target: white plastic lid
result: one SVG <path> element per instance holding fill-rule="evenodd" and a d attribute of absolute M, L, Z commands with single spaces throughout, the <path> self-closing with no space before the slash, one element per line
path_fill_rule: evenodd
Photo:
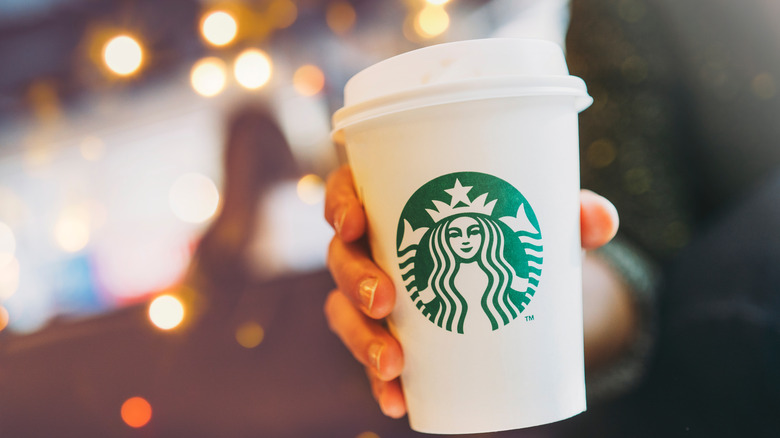
<path fill-rule="evenodd" d="M 584 82 L 580 78 L 569 75 L 562 49 L 554 43 L 544 40 L 497 38 L 463 41 L 430 46 L 393 57 L 366 68 L 351 78 L 345 86 L 345 105 L 333 115 L 334 136 L 349 125 L 391 113 L 427 106 L 471 100 L 515 96 L 556 96 L 565 95 L 575 97 L 575 109 L 580 112 L 592 103 Z"/>

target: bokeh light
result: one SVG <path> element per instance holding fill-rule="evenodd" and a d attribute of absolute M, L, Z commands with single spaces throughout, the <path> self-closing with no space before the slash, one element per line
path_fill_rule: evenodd
<path fill-rule="evenodd" d="M 266 11 L 266 16 L 274 27 L 282 29 L 291 26 L 296 21 L 298 13 L 297 5 L 290 0 L 273 0 L 269 5 Z"/>
<path fill-rule="evenodd" d="M 85 160 L 94 162 L 99 160 L 103 157 L 105 150 L 104 142 L 98 137 L 94 136 L 88 136 L 83 139 L 79 145 L 79 149 L 80 153 Z"/>
<path fill-rule="evenodd" d="M 83 206 L 71 206 L 63 210 L 54 226 L 54 239 L 61 249 L 67 252 L 77 252 L 83 249 L 89 243 L 90 237 L 90 219 L 88 210 Z"/>
<path fill-rule="evenodd" d="M 148 424 L 152 416 L 152 407 L 148 401 L 141 397 L 133 397 L 128 399 L 122 404 L 120 413 L 123 421 L 129 426 L 135 428 L 139 428 Z"/>
<path fill-rule="evenodd" d="M 257 347 L 263 340 L 265 333 L 263 328 L 256 322 L 250 321 L 244 323 L 236 329 L 235 337 L 237 342 L 242 346 L 248 349 Z"/>
<path fill-rule="evenodd" d="M 178 177 L 171 187 L 169 194 L 169 204 L 171 209 L 176 217 L 185 222 L 192 223 L 201 223 L 207 220 L 213 216 L 218 209 L 220 196 L 219 192 L 214 182 L 206 176 L 198 173 L 187 173 Z"/>
<path fill-rule="evenodd" d="M 307 174 L 298 181 L 297 188 L 297 193 L 300 199 L 307 204 L 312 205 L 319 203 L 324 199 L 325 188 L 323 179 L 314 174 Z"/>
<path fill-rule="evenodd" d="M 150 304 L 148 314 L 152 323 L 159 328 L 165 330 L 169 330 L 178 326 L 184 320 L 184 307 L 181 301 L 177 298 L 171 295 L 161 295 L 153 300 Z"/>
<path fill-rule="evenodd" d="M 12 229 L 8 225 L 1 221 L 0 222 L 0 268 L 13 260 L 16 248 L 16 241 Z"/>
<path fill-rule="evenodd" d="M 589 164 L 595 168 L 603 168 L 608 166 L 613 163 L 617 155 L 616 147 L 611 140 L 604 138 L 600 138 L 590 144 L 585 151 L 585 159 Z"/>
<path fill-rule="evenodd" d="M 10 317 L 8 312 L 4 307 L 0 306 L 0 332 L 2 332 L 8 325 Z"/>
<path fill-rule="evenodd" d="M 107 42 L 103 49 L 103 59 L 107 67 L 113 72 L 121 76 L 128 76 L 136 72 L 140 67 L 143 61 L 143 50 L 139 42 L 129 35 L 121 35 L 113 38 Z"/>
<path fill-rule="evenodd" d="M 414 22 L 415 30 L 420 36 L 428 38 L 434 37 L 442 34 L 448 29 L 450 22 L 449 14 L 441 6 L 427 5 L 418 13 Z"/>
<path fill-rule="evenodd" d="M 270 59 L 266 53 L 258 49 L 247 49 L 238 56 L 234 65 L 234 75 L 239 84 L 248 89 L 257 89 L 263 86 L 270 80 L 272 73 L 272 64 Z"/>
<path fill-rule="evenodd" d="M 312 96 L 317 94 L 323 89 L 325 82 L 325 78 L 321 69 L 314 65 L 303 65 L 296 70 L 293 77 L 293 86 L 298 93 L 304 96 Z"/>
<path fill-rule="evenodd" d="M 202 96 L 209 97 L 217 95 L 224 89 L 226 82 L 226 67 L 223 61 L 215 57 L 209 57 L 200 60 L 193 66 L 190 77 L 192 86 L 195 91 Z"/>
<path fill-rule="evenodd" d="M 18 261 L 15 257 L 11 257 L 6 263 L 0 266 L 0 302 L 8 299 L 15 294 L 19 287 L 20 273 L 20 266 Z"/>
<path fill-rule="evenodd" d="M 232 42 L 236 37 L 238 30 L 238 25 L 236 19 L 229 13 L 225 11 L 214 11 L 206 14 L 201 24 L 201 33 L 206 41 L 215 46 L 224 46 Z"/>
<path fill-rule="evenodd" d="M 366 431 L 357 435 L 356 438 L 380 438 L 380 436 L 376 433 L 372 431 Z"/>
<path fill-rule="evenodd" d="M 773 98 L 777 93 L 777 88 L 773 76 L 768 73 L 764 72 L 755 76 L 751 82 L 750 87 L 753 94 L 758 98 L 762 100 L 768 100 Z"/>
<path fill-rule="evenodd" d="M 326 13 L 326 21 L 329 28 L 336 34 L 345 34 L 353 28 L 355 24 L 357 16 L 354 8 L 348 1 L 333 1 L 328 5 Z"/>
<path fill-rule="evenodd" d="M 443 5 L 449 3 L 450 0 L 426 0 L 427 3 L 433 5 Z"/>

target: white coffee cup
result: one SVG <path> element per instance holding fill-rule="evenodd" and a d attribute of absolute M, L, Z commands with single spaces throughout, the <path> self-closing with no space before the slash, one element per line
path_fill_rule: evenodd
<path fill-rule="evenodd" d="M 430 433 L 477 433 L 528 427 L 565 419 L 585 410 L 582 315 L 579 204 L 579 163 L 577 114 L 592 102 L 581 79 L 569 75 L 561 48 L 543 40 L 483 39 L 436 45 L 396 56 L 359 72 L 345 86 L 345 106 L 333 115 L 334 139 L 344 141 L 356 188 L 368 218 L 368 235 L 374 260 L 395 282 L 398 297 L 388 325 L 403 347 L 405 366 L 401 379 L 412 429 Z"/>

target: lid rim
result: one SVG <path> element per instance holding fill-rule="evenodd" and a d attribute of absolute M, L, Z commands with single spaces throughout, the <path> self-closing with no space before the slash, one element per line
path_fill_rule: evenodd
<path fill-rule="evenodd" d="M 586 85 L 580 77 L 568 76 L 509 76 L 481 78 L 473 78 L 450 82 L 433 84 L 412 90 L 406 90 L 360 102 L 352 105 L 342 107 L 333 114 L 332 121 L 333 128 L 332 135 L 335 139 L 338 132 L 349 126 L 381 116 L 419 108 L 462 102 L 511 97 L 554 96 L 570 96 L 579 100 L 575 108 L 579 112 L 587 108 L 592 102 L 592 98 L 588 95 Z"/>

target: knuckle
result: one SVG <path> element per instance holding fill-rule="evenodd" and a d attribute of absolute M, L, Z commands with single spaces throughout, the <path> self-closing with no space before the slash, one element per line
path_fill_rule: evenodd
<path fill-rule="evenodd" d="M 329 317 L 331 316 L 333 311 L 334 301 L 336 298 L 336 294 L 339 292 L 336 290 L 332 290 L 326 297 L 323 309 L 325 314 Z"/>
<path fill-rule="evenodd" d="M 324 305 L 323 311 L 325 315 L 328 326 L 331 331 L 335 331 L 334 324 L 334 315 L 333 292 L 327 298 Z"/>

